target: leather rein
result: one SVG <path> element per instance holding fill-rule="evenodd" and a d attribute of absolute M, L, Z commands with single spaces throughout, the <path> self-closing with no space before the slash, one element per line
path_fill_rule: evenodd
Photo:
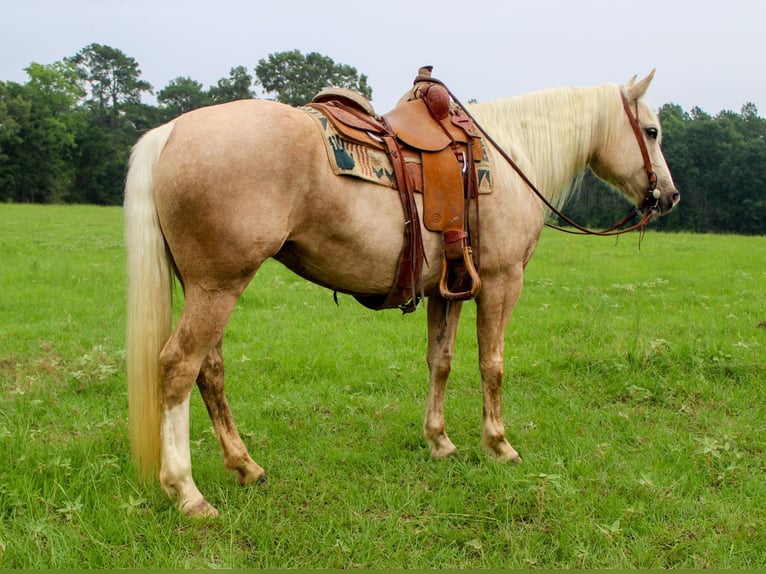
<path fill-rule="evenodd" d="M 483 128 L 444 83 L 434 78 L 418 76 L 415 81 L 427 81 L 440 84 L 447 90 L 450 96 L 455 102 L 466 114 L 486 139 L 514 170 L 536 196 L 558 217 L 576 229 L 575 231 L 547 223 L 545 225 L 563 232 L 579 235 L 614 236 L 637 230 L 643 230 L 655 214 L 659 212 L 659 203 L 660 193 L 656 190 L 657 182 L 657 176 L 654 171 L 645 141 L 638 123 L 638 105 L 636 101 L 636 114 L 633 114 L 628 101 L 624 93 L 620 91 L 622 104 L 637 141 L 641 153 L 648 179 L 648 185 L 644 194 L 644 198 L 640 207 L 633 206 L 626 216 L 607 229 L 599 231 L 589 229 L 577 223 L 557 209 L 539 190 L 524 173 L 518 165 Z M 636 217 L 639 213 L 643 214 L 639 222 L 626 228 L 621 227 Z"/>

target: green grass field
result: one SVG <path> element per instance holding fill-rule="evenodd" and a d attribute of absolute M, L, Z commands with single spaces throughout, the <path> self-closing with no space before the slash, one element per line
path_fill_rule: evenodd
<path fill-rule="evenodd" d="M 508 437 L 524 458 L 523 465 L 502 465 L 488 458 L 480 448 L 481 399 L 472 304 L 465 305 L 447 400 L 447 430 L 460 451 L 453 459 L 431 461 L 421 431 L 427 388 L 424 308 L 407 317 L 393 311 L 374 313 L 342 295 L 336 307 L 330 292 L 299 279 L 275 263 L 267 264 L 239 301 L 225 339 L 229 402 L 253 457 L 270 473 L 266 485 L 243 489 L 223 470 L 218 446 L 197 392 L 192 399 L 192 451 L 196 483 L 223 515 L 217 520 L 191 521 L 176 511 L 157 484 L 137 484 L 129 455 L 124 364 L 124 281 L 121 210 L 117 208 L 0 205 L 0 568 L 412 567 L 427 568 L 535 567 L 548 568 L 766 568 L 766 329 L 757 326 L 766 319 L 766 238 L 647 233 L 639 249 L 637 234 L 615 239 L 577 238 L 546 230 L 527 272 L 526 286 L 508 332 L 504 404 Z"/>

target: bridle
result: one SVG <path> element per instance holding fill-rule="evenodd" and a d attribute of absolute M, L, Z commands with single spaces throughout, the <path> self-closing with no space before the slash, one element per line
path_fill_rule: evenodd
<path fill-rule="evenodd" d="M 621 100 L 628 119 L 637 141 L 643 160 L 648 179 L 648 185 L 640 211 L 659 211 L 659 205 L 660 193 L 656 192 L 657 184 L 657 176 L 653 169 L 645 141 L 638 122 L 638 102 L 636 99 L 636 110 L 635 115 L 631 113 L 629 103 L 625 94 L 621 91 Z"/>
<path fill-rule="evenodd" d="M 548 223 L 544 225 L 564 232 L 580 235 L 614 236 L 637 230 L 643 230 L 649 222 L 660 210 L 659 202 L 661 195 L 657 187 L 657 176 L 653 169 L 644 137 L 638 122 L 638 103 L 636 100 L 636 114 L 633 114 L 626 96 L 621 89 L 620 94 L 623 107 L 635 136 L 641 153 L 648 179 L 648 183 L 641 205 L 632 207 L 628 214 L 609 228 L 599 231 L 589 229 L 577 223 L 557 209 L 538 189 L 524 173 L 518 165 L 483 128 L 460 101 L 455 96 L 444 83 L 431 77 L 421 78 L 443 86 L 455 102 L 466 114 L 484 137 L 507 162 L 536 196 L 559 218 L 575 228 L 575 230 L 567 229 Z M 622 228 L 639 214 L 643 214 L 640 221 L 632 226 Z M 419 76 L 415 81 L 419 81 Z"/>
<path fill-rule="evenodd" d="M 640 207 L 632 206 L 627 215 L 610 227 L 602 231 L 595 231 L 583 227 L 564 215 L 554 207 L 534 188 L 532 189 L 556 215 L 577 229 L 577 231 L 560 227 L 553 224 L 548 223 L 544 225 L 566 233 L 581 235 L 592 235 L 611 236 L 623 234 L 637 229 L 642 231 L 649 222 L 660 210 L 659 202 L 661 194 L 657 188 L 657 176 L 654 171 L 643 134 L 638 121 L 638 101 L 636 100 L 635 114 L 633 114 L 625 94 L 621 89 L 620 93 L 622 105 L 639 147 L 647 177 L 648 184 Z M 626 228 L 621 228 L 639 214 L 643 214 L 639 222 Z"/>

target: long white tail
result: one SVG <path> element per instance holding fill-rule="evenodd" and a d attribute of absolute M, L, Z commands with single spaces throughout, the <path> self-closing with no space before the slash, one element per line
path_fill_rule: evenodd
<path fill-rule="evenodd" d="M 172 331 L 172 266 L 168 256 L 155 205 L 154 188 L 154 169 L 174 126 L 171 122 L 151 131 L 141 138 L 132 151 L 126 181 L 124 207 L 127 272 L 127 321 L 126 354 L 129 410 L 129 431 L 132 451 L 139 478 L 144 479 L 156 477 L 160 461 L 160 429 L 162 401 L 159 356 Z"/>

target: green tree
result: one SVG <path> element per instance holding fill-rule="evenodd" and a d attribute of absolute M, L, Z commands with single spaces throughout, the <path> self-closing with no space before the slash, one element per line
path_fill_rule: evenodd
<path fill-rule="evenodd" d="M 19 148 L 23 141 L 21 135 L 22 127 L 28 124 L 31 111 L 31 103 L 23 97 L 23 87 L 17 83 L 9 82 L 0 82 L 0 201 L 9 201 L 16 200 L 18 195 L 20 179 L 20 166 L 17 160 L 21 154 Z"/>
<path fill-rule="evenodd" d="M 71 200 L 74 178 L 73 158 L 76 150 L 76 138 L 83 125 L 82 115 L 77 108 L 78 101 L 84 93 L 75 68 L 67 62 L 57 62 L 50 65 L 32 64 L 25 69 L 30 79 L 25 85 L 5 84 L 4 109 L 10 120 L 10 130 L 5 130 L 0 177 L 3 188 L 2 196 L 25 202 L 58 202 Z"/>
<path fill-rule="evenodd" d="M 157 101 L 162 107 L 167 119 L 173 118 L 187 112 L 210 104 L 211 100 L 209 96 L 203 89 L 202 84 L 188 77 L 179 77 L 169 82 L 167 86 L 158 92 L 157 97 Z"/>
<path fill-rule="evenodd" d="M 115 204 L 121 202 L 124 173 L 130 149 L 139 135 L 138 126 L 146 123 L 146 114 L 141 102 L 142 94 L 153 91 L 151 84 L 140 79 L 141 72 L 137 62 L 118 49 L 99 44 L 90 44 L 68 60 L 75 64 L 88 91 L 85 103 L 87 110 L 87 126 L 78 141 L 77 176 L 77 187 L 81 201 L 98 204 Z M 138 119 L 131 114 L 140 112 Z"/>
<path fill-rule="evenodd" d="M 696 201 L 698 197 L 695 193 L 686 194 L 686 190 L 696 190 L 699 171 L 691 156 L 690 151 L 686 143 L 687 137 L 687 131 L 692 120 L 691 116 L 680 105 L 669 103 L 662 106 L 658 112 L 663 131 L 662 149 L 676 185 L 681 190 L 682 198 L 682 205 L 666 216 L 655 220 L 652 224 L 653 228 L 667 230 L 696 229 L 700 226 L 701 207 Z"/>
<path fill-rule="evenodd" d="M 371 99 L 372 91 L 367 82 L 367 76 L 358 74 L 356 68 L 342 64 L 337 64 L 330 58 L 314 52 L 305 55 L 296 50 L 271 54 L 265 59 L 260 59 L 255 69 L 258 84 L 268 93 L 274 94 L 277 101 L 294 106 L 307 104 L 319 90 L 330 86 L 354 89 Z"/>
<path fill-rule="evenodd" d="M 220 79 L 215 86 L 211 86 L 208 93 L 209 97 L 212 102 L 217 104 L 244 99 L 250 99 L 254 97 L 254 93 L 252 89 L 253 81 L 253 77 L 248 72 L 246 67 L 242 66 L 238 66 L 230 69 L 229 77 Z"/>
<path fill-rule="evenodd" d="M 68 60 L 77 66 L 80 74 L 88 89 L 90 105 L 100 111 L 108 111 L 111 118 L 117 117 L 124 104 L 134 104 L 140 102 L 142 94 L 146 92 L 152 93 L 152 85 L 140 79 L 141 72 L 136 61 L 119 50 L 108 46 L 94 43 L 87 46 Z"/>
<path fill-rule="evenodd" d="M 745 104 L 739 114 L 727 111 L 720 114 L 716 119 L 724 128 L 727 135 L 727 154 L 715 177 L 721 187 L 716 195 L 716 223 L 720 225 L 720 231 L 743 233 L 766 233 L 766 203 L 763 192 L 766 180 L 766 124 L 757 114 L 757 109 L 754 104 Z"/>

